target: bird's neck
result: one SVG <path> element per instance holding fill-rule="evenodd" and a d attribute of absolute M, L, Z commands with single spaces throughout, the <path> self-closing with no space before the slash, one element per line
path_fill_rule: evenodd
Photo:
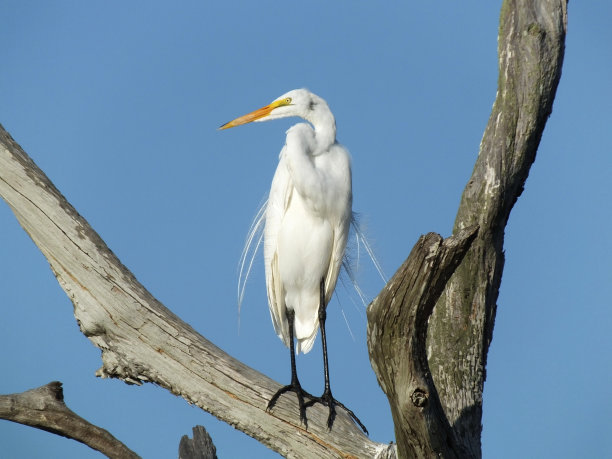
<path fill-rule="evenodd" d="M 325 151 L 330 146 L 336 142 L 336 125 L 334 115 L 328 110 L 320 110 L 310 121 L 314 128 L 316 138 L 318 146 L 321 151 Z"/>

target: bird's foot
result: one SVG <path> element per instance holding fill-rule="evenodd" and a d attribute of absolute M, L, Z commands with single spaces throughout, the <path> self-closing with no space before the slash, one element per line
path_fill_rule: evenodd
<path fill-rule="evenodd" d="M 327 423 L 328 429 L 331 430 L 336 416 L 336 411 L 335 407 L 338 406 L 344 409 L 350 416 L 353 420 L 363 431 L 368 436 L 368 431 L 364 425 L 354 413 L 342 403 L 333 398 L 331 391 L 326 389 L 321 397 L 311 397 L 311 400 L 305 403 L 305 408 L 311 407 L 316 403 L 321 403 L 329 408 L 329 413 Z"/>
<path fill-rule="evenodd" d="M 309 402 L 305 403 L 304 399 L 306 398 L 313 399 L 314 397 L 303 389 L 298 381 L 294 380 L 291 384 L 285 386 L 278 390 L 270 400 L 267 406 L 267 410 L 271 410 L 274 406 L 281 395 L 287 392 L 295 392 L 297 395 L 300 413 L 300 419 L 303 423 L 306 428 L 308 427 L 307 419 L 306 414 L 306 407 L 311 406 Z"/>

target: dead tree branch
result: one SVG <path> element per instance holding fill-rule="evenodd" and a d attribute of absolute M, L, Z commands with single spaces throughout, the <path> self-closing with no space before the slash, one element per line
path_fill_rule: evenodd
<path fill-rule="evenodd" d="M 179 446 L 179 459 L 217 459 L 216 449 L 210 436 L 203 426 L 198 425 L 193 428 L 193 438 L 191 439 L 186 435 L 182 436 Z"/>
<path fill-rule="evenodd" d="M 44 386 L 16 394 L 0 395 L 0 419 L 3 419 L 34 427 L 59 435 L 76 440 L 102 453 L 111 458 L 135 459 L 140 457 L 113 436 L 107 431 L 90 423 L 76 414 L 65 405 L 64 401 L 62 383 L 55 381 Z"/>
<path fill-rule="evenodd" d="M 83 333 L 102 351 L 103 366 L 97 372 L 98 376 L 118 378 L 128 383 L 153 382 L 207 411 L 283 455 L 293 457 L 373 457 L 391 447 L 369 440 L 343 411 L 339 412 L 331 432 L 326 428 L 327 410 L 322 404 L 309 408 L 309 427 L 307 431 L 300 422 L 296 399 L 283 396 L 272 412 L 266 411 L 267 402 L 281 385 L 231 357 L 199 334 L 155 299 L 134 277 L 83 218 L 68 202 L 7 132 L 0 125 L 0 194 L 12 209 L 21 225 L 46 257 L 59 283 L 73 303 L 75 316 Z"/>

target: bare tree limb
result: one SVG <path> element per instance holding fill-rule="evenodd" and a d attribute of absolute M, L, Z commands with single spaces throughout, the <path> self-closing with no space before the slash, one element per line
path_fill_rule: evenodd
<path fill-rule="evenodd" d="M 399 457 L 437 457 L 454 458 L 466 456 L 454 438 L 454 433 L 444 413 L 428 367 L 425 345 L 429 317 L 447 281 L 460 263 L 479 230 L 475 225 L 444 240 L 438 235 L 431 233 L 421 237 L 404 263 L 368 308 L 368 346 L 371 360 L 381 386 L 389 399 L 394 422 Z"/>
<path fill-rule="evenodd" d="M 479 235 L 447 286 L 431 317 L 428 336 L 429 364 L 446 414 L 462 444 L 477 458 L 481 455 L 482 396 L 488 350 L 492 337 L 497 301 L 504 263 L 503 247 L 505 227 L 512 208 L 521 194 L 552 107 L 561 74 L 567 25 L 567 0 L 505 0 L 501 11 L 498 43 L 499 61 L 499 75 L 497 96 L 481 143 L 479 155 L 462 197 L 455 223 L 454 232 L 475 224 L 480 226 Z"/>
<path fill-rule="evenodd" d="M 73 302 L 75 315 L 81 330 L 102 352 L 103 366 L 97 372 L 98 376 L 119 378 L 128 383 L 153 382 L 207 411 L 283 455 L 291 457 L 374 457 L 382 451 L 395 448 L 369 440 L 341 409 L 330 432 L 326 426 L 328 409 L 318 404 L 308 410 L 309 426 L 307 431 L 300 422 L 295 397 L 281 397 L 273 411 L 265 411 L 268 401 L 281 385 L 234 359 L 199 334 L 155 299 L 120 262 L 96 233 L 68 202 L 7 132 L 0 125 L 0 194 L 13 211 L 19 222 L 48 260 L 59 283 Z"/>
<path fill-rule="evenodd" d="M 34 427 L 69 438 L 76 440 L 102 453 L 111 458 L 134 459 L 140 457 L 113 436 L 107 431 L 90 423 L 76 414 L 68 408 L 64 402 L 62 383 L 55 381 L 44 386 L 16 394 L 0 395 L 0 418 L 22 424 Z"/>

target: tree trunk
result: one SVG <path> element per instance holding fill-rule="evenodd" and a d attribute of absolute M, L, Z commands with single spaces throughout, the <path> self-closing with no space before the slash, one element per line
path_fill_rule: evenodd
<path fill-rule="evenodd" d="M 480 230 L 462 263 L 448 283 L 430 318 L 427 336 L 428 365 L 422 365 L 422 377 L 426 378 L 430 370 L 446 419 L 454 433 L 450 435 L 440 427 L 444 421 L 428 422 L 428 409 L 414 410 L 411 403 L 397 404 L 393 396 L 383 387 L 390 400 L 397 432 L 406 431 L 406 435 L 397 435 L 399 457 L 450 457 L 459 450 L 460 457 L 481 457 L 481 443 L 482 397 L 487 353 L 492 337 L 497 300 L 504 260 L 503 245 L 505 228 L 511 210 L 522 191 L 550 113 L 561 73 L 567 20 L 567 0 L 506 0 L 502 6 L 498 41 L 499 73 L 497 97 L 481 143 L 479 155 L 472 175 L 464 191 L 454 226 L 455 233 L 477 224 Z M 397 339 L 391 339 L 381 354 L 372 354 L 373 368 L 381 368 L 386 356 L 399 352 L 395 349 L 401 345 L 405 361 L 399 359 L 391 372 L 398 378 L 413 364 L 409 346 Z M 402 302 L 390 305 L 391 313 L 379 320 L 394 321 Z M 458 443 L 451 451 L 441 443 L 440 432 L 447 438 Z M 396 410 L 402 410 L 403 419 L 395 415 Z M 370 328 L 386 326 L 378 321 Z M 427 429 L 413 429 L 414 425 L 424 425 Z"/>
<path fill-rule="evenodd" d="M 481 456 L 482 397 L 488 349 L 492 338 L 498 293 L 504 264 L 504 232 L 512 208 L 523 190 L 531 166 L 535 159 L 541 137 L 552 108 L 561 73 L 567 24 L 567 0 L 507 0 L 502 7 L 498 42 L 499 64 L 498 93 L 481 144 L 477 163 L 462 196 L 453 231 L 478 223 L 480 229 L 479 235 L 465 259 L 448 284 L 431 318 L 427 345 L 431 350 L 429 361 L 447 415 L 457 435 L 476 458 Z"/>

